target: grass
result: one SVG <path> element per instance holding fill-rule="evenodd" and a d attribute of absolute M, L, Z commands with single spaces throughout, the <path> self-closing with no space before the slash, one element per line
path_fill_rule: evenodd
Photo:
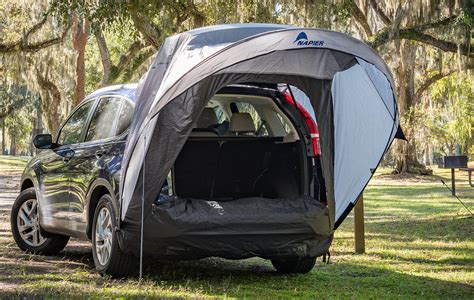
<path fill-rule="evenodd" d="M 474 295 L 474 218 L 468 218 L 464 209 L 439 182 L 440 177 L 449 178 L 449 171 L 434 169 L 434 177 L 402 180 L 385 175 L 385 170 L 381 170 L 369 185 L 364 194 L 366 218 L 366 255 L 353 254 L 353 219 L 351 214 L 336 232 L 331 251 L 332 256 L 329 265 L 319 261 L 316 266 L 308 275 L 277 275 L 269 262 L 256 258 L 239 261 L 233 261 L 214 258 L 196 261 L 159 263 L 147 262 L 147 273 L 141 285 L 135 280 L 114 280 L 99 275 L 94 271 L 89 244 L 73 241 L 59 257 L 46 257 L 24 254 L 17 249 L 9 233 L 8 216 L 2 212 L 0 226 L 0 296 L 46 296 L 110 298 L 149 297 L 190 298 L 385 298 L 433 298 L 472 299 Z M 474 205 L 474 189 L 466 185 L 466 176 L 459 173 L 458 194 L 472 209 Z M 5 161 L 13 165 L 12 161 L 0 157 L 0 168 Z"/>
<path fill-rule="evenodd" d="M 0 155 L 0 173 L 11 172 L 22 172 L 25 166 L 29 159 L 29 157 L 19 157 Z"/>

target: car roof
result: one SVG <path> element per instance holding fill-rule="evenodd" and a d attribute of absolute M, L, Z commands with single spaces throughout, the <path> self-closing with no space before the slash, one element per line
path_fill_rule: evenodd
<path fill-rule="evenodd" d="M 84 101 L 92 98 L 99 97 L 105 95 L 120 95 L 129 98 L 132 102 L 136 102 L 136 94 L 138 83 L 130 83 L 124 84 L 113 85 L 101 88 L 93 92 L 86 97 Z M 245 90 L 249 92 L 253 90 L 276 90 L 276 85 L 256 83 L 245 83 L 243 84 L 235 84 L 228 86 L 221 91 L 220 92 L 232 90 L 234 91 Z"/>
<path fill-rule="evenodd" d="M 132 83 L 128 84 L 122 84 L 109 86 L 101 88 L 88 95 L 84 100 L 86 100 L 97 97 L 105 95 L 119 95 L 124 96 L 128 98 L 132 101 L 135 102 L 136 98 L 136 92 L 138 84 L 136 83 Z"/>

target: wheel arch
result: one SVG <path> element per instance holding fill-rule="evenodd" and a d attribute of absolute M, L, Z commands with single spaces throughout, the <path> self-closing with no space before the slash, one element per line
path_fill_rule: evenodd
<path fill-rule="evenodd" d="M 21 184 L 20 192 L 21 192 L 29 188 L 33 188 L 35 187 L 32 179 L 28 178 L 27 178 L 23 179 L 23 180 Z"/>
<path fill-rule="evenodd" d="M 86 234 L 89 239 L 93 238 L 92 237 L 92 227 L 95 210 L 101 197 L 105 195 L 109 195 L 112 200 L 112 204 L 115 210 L 115 215 L 118 216 L 118 203 L 116 199 L 115 194 L 112 187 L 108 181 L 104 179 L 100 178 L 96 180 L 91 186 L 88 193 L 87 198 L 88 199 L 86 212 L 87 214 L 87 219 Z"/>

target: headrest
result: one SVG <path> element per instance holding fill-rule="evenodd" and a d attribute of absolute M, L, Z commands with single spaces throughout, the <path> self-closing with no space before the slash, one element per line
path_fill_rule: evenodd
<path fill-rule="evenodd" d="M 229 130 L 230 132 L 239 133 L 248 133 L 252 132 L 255 133 L 256 131 L 251 115 L 248 113 L 233 113 L 230 120 Z"/>
<path fill-rule="evenodd" d="M 207 128 L 212 125 L 214 125 L 219 123 L 216 115 L 213 108 L 207 107 L 205 107 L 198 119 L 196 124 L 196 128 Z"/>

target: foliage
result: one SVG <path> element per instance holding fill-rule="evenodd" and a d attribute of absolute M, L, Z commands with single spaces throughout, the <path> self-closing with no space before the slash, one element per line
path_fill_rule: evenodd
<path fill-rule="evenodd" d="M 5 125 L 8 130 L 8 135 L 14 139 L 16 153 L 30 154 L 31 140 L 31 135 L 33 127 L 34 121 L 34 117 L 31 112 L 25 109 L 23 109 L 8 116 L 5 120 Z"/>
<path fill-rule="evenodd" d="M 427 128 L 432 136 L 434 143 L 440 147 L 446 154 L 454 154 L 456 145 L 459 145 L 461 153 L 466 153 L 469 148 L 472 144 L 471 132 L 473 124 L 471 119 L 474 113 L 474 95 L 471 88 L 472 82 L 472 77 L 468 75 L 460 73 L 455 73 L 436 82 L 431 89 L 431 106 L 427 108 L 424 112 Z"/>
<path fill-rule="evenodd" d="M 37 94 L 35 94 L 28 90 L 26 86 L 10 85 L 6 84 L 0 85 L 0 118 L 4 118 L 4 124 L 7 132 L 5 143 L 10 143 L 10 148 L 13 141 L 16 152 L 19 153 L 29 153 L 31 138 L 31 134 L 35 118 L 36 107 L 39 105 L 39 98 Z"/>

